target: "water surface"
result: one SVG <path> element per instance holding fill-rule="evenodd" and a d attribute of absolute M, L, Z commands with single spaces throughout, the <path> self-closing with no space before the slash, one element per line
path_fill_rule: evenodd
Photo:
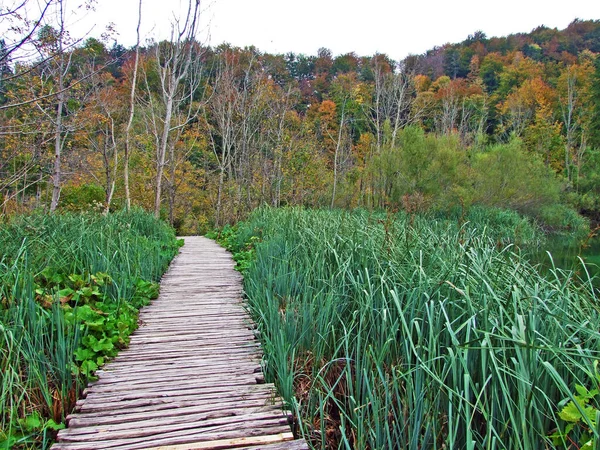
<path fill-rule="evenodd" d="M 583 260 L 588 271 L 592 275 L 600 278 L 600 237 L 580 241 L 563 236 L 549 236 L 545 244 L 541 245 L 533 254 L 532 258 L 534 263 L 540 263 L 544 268 L 548 269 L 552 267 L 552 261 L 557 268 L 570 270 L 574 270 L 583 275 L 584 275 L 581 262 Z M 600 286 L 600 279 L 596 279 L 596 283 Z M 552 260 L 548 254 L 549 252 L 552 256 Z"/>

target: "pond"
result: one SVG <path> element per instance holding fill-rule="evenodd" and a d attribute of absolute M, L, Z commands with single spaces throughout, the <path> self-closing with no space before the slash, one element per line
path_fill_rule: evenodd
<path fill-rule="evenodd" d="M 544 244 L 532 254 L 532 258 L 533 262 L 541 264 L 544 268 L 549 269 L 552 267 L 552 261 L 557 268 L 572 270 L 576 270 L 583 275 L 581 261 L 583 260 L 590 275 L 594 275 L 600 278 L 600 237 L 596 237 L 587 240 L 579 241 L 563 236 L 549 236 Z M 600 286 L 600 279 L 597 279 L 595 284 Z M 548 251 L 552 256 L 552 260 L 548 255 Z"/>

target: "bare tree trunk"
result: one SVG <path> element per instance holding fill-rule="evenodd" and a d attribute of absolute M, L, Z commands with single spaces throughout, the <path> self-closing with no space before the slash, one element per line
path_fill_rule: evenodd
<path fill-rule="evenodd" d="M 116 142 L 115 137 L 115 133 L 114 122 L 113 118 L 109 116 L 110 120 L 110 130 L 107 138 L 110 137 L 110 144 L 112 147 L 114 161 L 113 162 L 112 176 L 109 169 L 107 172 L 107 183 L 108 181 L 106 201 L 104 212 L 104 215 L 108 215 L 110 208 L 115 189 L 117 173 L 118 165 L 118 155 Z"/>
<path fill-rule="evenodd" d="M 171 122 L 173 105 L 173 99 L 170 95 L 167 100 L 164 124 L 162 135 L 157 154 L 157 167 L 155 191 L 154 214 L 156 218 L 160 218 L 160 212 L 162 189 L 162 183 L 164 168 Z"/>
<path fill-rule="evenodd" d="M 576 162 L 577 172 L 576 176 L 578 176 L 574 182 L 575 188 L 577 190 L 579 189 L 580 171 L 581 173 L 582 161 L 587 149 L 587 137 L 586 130 L 582 128 L 579 148 L 577 149 Z"/>
<path fill-rule="evenodd" d="M 336 194 L 337 185 L 338 163 L 340 150 L 342 139 L 342 135 L 345 118 L 345 106 L 346 102 L 344 101 L 342 108 L 342 112 L 340 122 L 337 141 L 336 144 L 336 148 L 334 156 L 334 176 L 332 193 L 331 204 L 331 208 L 335 207 L 334 206 Z"/>
<path fill-rule="evenodd" d="M 172 23 L 171 39 L 165 52 L 161 51 L 160 45 L 156 45 L 156 53 L 162 92 L 162 99 L 165 109 L 162 121 L 163 126 L 157 149 L 157 168 L 155 190 L 154 215 L 157 219 L 160 215 L 163 175 L 167 150 L 170 143 L 170 134 L 173 129 L 180 128 L 191 121 L 198 114 L 190 106 L 185 117 L 180 117 L 176 124 L 172 123 L 174 112 L 178 111 L 187 100 L 191 106 L 193 102 L 194 93 L 199 84 L 200 76 L 199 66 L 195 65 L 191 72 L 190 70 L 193 60 L 193 52 L 200 11 L 200 0 L 189 0 L 187 14 L 182 26 L 179 20 Z M 183 88 L 182 83 L 189 75 L 188 86 Z"/>
<path fill-rule="evenodd" d="M 38 173 L 38 181 L 36 184 L 36 189 L 35 202 L 36 208 L 39 208 L 41 203 L 42 189 L 43 173 L 44 172 L 40 169 Z"/>
<path fill-rule="evenodd" d="M 393 78 L 393 84 L 392 89 L 394 102 L 395 112 L 391 142 L 391 147 L 395 148 L 398 133 L 403 126 L 407 125 L 409 120 L 407 116 L 403 118 L 403 114 L 408 115 L 414 102 L 412 80 L 415 74 L 408 74 L 404 72 L 397 74 L 392 74 Z"/>
<path fill-rule="evenodd" d="M 216 142 L 212 133 L 210 133 L 212 149 L 219 166 L 219 178 L 216 203 L 215 226 L 220 227 L 223 222 L 223 192 L 226 172 L 229 180 L 233 179 L 233 170 L 234 161 L 237 156 L 236 143 L 240 140 L 239 136 L 241 132 L 240 126 L 236 122 L 236 112 L 240 110 L 241 97 L 235 83 L 235 69 L 225 57 L 220 63 L 213 89 L 213 93 L 205 109 L 205 116 L 208 124 L 211 117 L 214 122 L 213 129 L 216 135 L 220 135 L 221 139 L 220 146 Z"/>
<path fill-rule="evenodd" d="M 574 146 L 574 140 L 576 124 L 573 118 L 573 114 L 575 109 L 576 93 L 576 75 L 569 70 L 567 78 L 567 97 L 560 102 L 562 111 L 563 121 L 566 130 L 565 151 L 565 170 L 567 178 L 570 182 L 572 177 L 570 167 L 571 162 L 570 160 L 571 153 Z"/>
<path fill-rule="evenodd" d="M 56 117 L 55 132 L 54 157 L 53 179 L 52 202 L 51 200 L 50 212 L 54 212 L 58 205 L 61 187 L 61 162 L 62 140 L 62 118 L 64 102 L 64 98 L 61 93 L 58 98 L 57 111 Z M 59 84 L 61 91 L 62 89 L 62 75 Z"/>
<path fill-rule="evenodd" d="M 382 144 L 382 130 L 382 123 L 380 115 L 381 111 L 381 106 L 380 106 L 383 88 L 383 73 L 378 61 L 376 62 L 375 73 L 375 116 L 373 122 L 375 127 L 377 147 L 378 154 L 381 150 Z M 334 184 L 335 186 L 335 179 Z"/>
<path fill-rule="evenodd" d="M 53 173 L 53 186 L 50 212 L 54 212 L 58 205 L 61 187 L 61 158 L 63 139 L 62 141 L 63 127 L 63 118 L 62 118 L 65 99 L 64 87 L 65 67 L 65 56 L 63 50 L 64 26 L 64 17 L 63 4 L 61 0 L 59 6 L 60 22 L 61 26 L 59 31 L 58 44 L 59 61 L 58 66 L 58 84 L 57 107 L 55 125 L 54 164 Z"/>
<path fill-rule="evenodd" d="M 378 60 L 374 68 L 374 97 L 371 105 L 366 114 L 369 121 L 374 128 L 376 136 L 376 148 L 379 153 L 384 145 L 388 145 L 392 147 L 396 146 L 397 135 L 402 128 L 416 118 L 410 116 L 414 102 L 414 87 L 412 83 L 412 74 L 404 72 L 401 66 L 399 73 L 393 72 L 385 72 Z M 391 136 L 385 136 L 387 123 L 391 126 Z"/>
<path fill-rule="evenodd" d="M 219 179 L 217 197 L 216 207 L 215 220 L 215 227 L 219 227 L 221 223 L 222 198 L 222 194 L 224 183 L 224 177 L 225 167 L 220 167 Z"/>
<path fill-rule="evenodd" d="M 139 51 L 140 31 L 142 12 L 142 0 L 139 0 L 138 11 L 138 21 L 136 31 L 136 35 L 135 58 L 130 96 L 130 101 L 129 116 L 126 129 L 126 133 L 124 159 L 124 165 L 123 169 L 124 173 L 124 185 L 127 212 L 131 207 L 131 198 L 129 180 L 129 161 L 131 153 L 131 139 L 130 135 L 135 111 L 135 96 L 137 77 L 139 62 Z"/>
<path fill-rule="evenodd" d="M 172 141 L 169 146 L 169 175 L 167 179 L 168 185 L 168 208 L 169 224 L 173 226 L 174 224 L 174 215 L 176 192 L 177 187 L 176 174 L 177 163 L 175 153 L 175 145 Z"/>

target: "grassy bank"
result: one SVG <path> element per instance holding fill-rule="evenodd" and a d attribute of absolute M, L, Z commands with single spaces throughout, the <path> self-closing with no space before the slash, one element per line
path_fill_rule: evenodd
<path fill-rule="evenodd" d="M 498 211 L 475 211 L 463 221 L 403 214 L 382 216 L 359 212 L 260 209 L 254 212 L 248 220 L 222 235 L 223 241 L 244 261 L 247 303 L 263 335 L 267 375 L 278 384 L 281 393 L 300 418 L 296 428 L 317 448 L 502 449 L 582 448 L 596 437 L 599 377 L 596 370 L 600 347 L 600 314 L 598 300 L 590 281 L 557 269 L 543 276 L 512 243 L 528 244 L 541 239 L 535 228 L 515 214 Z"/>
<path fill-rule="evenodd" d="M 112 214 L 106 217 L 99 215 L 39 215 L 18 217 L 0 227 L 0 351 L 0 448 L 46 448 L 74 405 L 80 391 L 95 369 L 128 343 L 128 337 L 137 326 L 137 309 L 158 294 L 158 281 L 176 252 L 178 247 L 173 230 L 142 211 Z"/>

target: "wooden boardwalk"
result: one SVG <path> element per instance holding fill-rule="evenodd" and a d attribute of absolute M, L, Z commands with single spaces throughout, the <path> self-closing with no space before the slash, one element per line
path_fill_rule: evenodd
<path fill-rule="evenodd" d="M 75 413 L 68 417 L 68 428 L 59 432 L 58 441 L 52 449 L 217 449 L 309 449 L 304 441 L 294 441 L 290 426 L 291 415 L 283 410 L 281 400 L 275 396 L 274 385 L 264 383 L 260 365 L 261 351 L 241 301 L 241 276 L 233 270 L 234 264 L 229 254 L 214 242 L 202 237 L 185 238 L 185 245 L 162 280 L 160 297 L 140 312 L 140 328 L 132 335 L 130 346 L 98 372 L 98 379 L 84 391 L 84 399 L 78 401 Z"/>

